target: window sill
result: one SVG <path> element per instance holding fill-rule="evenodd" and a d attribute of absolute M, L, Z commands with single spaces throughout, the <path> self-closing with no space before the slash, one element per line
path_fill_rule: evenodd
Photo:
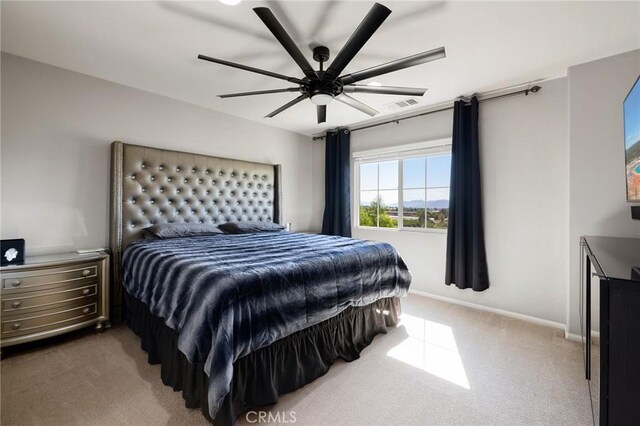
<path fill-rule="evenodd" d="M 359 226 L 355 226 L 354 230 L 376 231 L 391 232 L 403 232 L 429 234 L 447 234 L 447 229 L 434 229 L 412 228 L 389 228 L 379 227 Z"/>

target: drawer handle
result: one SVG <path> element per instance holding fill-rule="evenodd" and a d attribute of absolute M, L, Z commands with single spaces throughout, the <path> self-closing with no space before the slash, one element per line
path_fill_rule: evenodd
<path fill-rule="evenodd" d="M 22 325 L 22 323 L 20 322 L 14 322 L 16 323 L 12 324 L 12 330 L 18 330 Z"/>
<path fill-rule="evenodd" d="M 85 307 L 82 312 L 84 313 L 82 314 L 88 314 L 91 310 L 91 308 L 87 307 Z"/>
<path fill-rule="evenodd" d="M 82 294 L 84 295 L 88 295 L 91 291 L 91 289 L 89 288 L 85 288 L 84 290 L 83 288 Z"/>
<path fill-rule="evenodd" d="M 22 301 L 14 301 L 13 303 L 12 301 L 11 307 L 14 308 L 20 308 L 18 307 L 22 306 Z"/>
<path fill-rule="evenodd" d="M 91 270 L 87 269 L 85 269 L 84 271 L 83 269 L 82 275 L 85 276 L 85 277 L 90 275 L 91 274 Z"/>
<path fill-rule="evenodd" d="M 11 284 L 13 287 L 17 287 L 17 286 L 21 285 L 22 281 L 20 280 L 13 280 L 11 283 Z"/>

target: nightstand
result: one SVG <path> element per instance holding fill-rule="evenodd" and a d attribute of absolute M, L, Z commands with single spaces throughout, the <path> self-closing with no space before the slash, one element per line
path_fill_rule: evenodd
<path fill-rule="evenodd" d="M 0 267 L 0 280 L 2 284 L 0 295 L 1 311 L 1 328 L 0 347 L 5 347 L 66 333 L 70 331 L 93 325 L 98 330 L 102 330 L 109 320 L 109 260 L 109 255 L 103 251 L 86 254 L 70 253 L 26 258 L 24 264 Z"/>

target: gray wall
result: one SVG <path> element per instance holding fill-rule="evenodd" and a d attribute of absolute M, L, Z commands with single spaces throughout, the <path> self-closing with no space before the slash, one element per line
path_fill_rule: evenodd
<path fill-rule="evenodd" d="M 568 333 L 579 334 L 579 236 L 586 235 L 640 237 L 640 223 L 631 219 L 625 196 L 622 101 L 640 72 L 640 49 L 569 68 L 567 78 L 544 82 L 542 91 L 535 95 L 481 104 L 480 130 L 487 252 L 491 282 L 491 288 L 482 294 L 444 286 L 446 235 L 354 229 L 354 236 L 390 242 L 395 245 L 407 262 L 414 275 L 412 289 L 566 324 Z M 352 134 L 352 151 L 451 137 L 452 115 L 444 112 Z M 313 146 L 314 182 L 314 211 L 322 209 L 324 147 L 319 143 Z M 598 295 L 596 286 L 594 314 L 598 314 Z M 317 214 L 313 222 L 319 226 Z"/>
<path fill-rule="evenodd" d="M 593 235 L 631 237 L 640 237 L 640 222 L 631 220 L 630 203 L 626 203 L 624 161 L 623 101 L 640 72 L 640 49 L 619 55 L 571 67 L 568 72 L 569 84 L 570 174 L 570 228 L 568 234 L 571 253 L 570 258 L 569 304 L 567 321 L 570 333 L 579 334 L 579 236 L 584 235 Z M 598 313 L 596 302 L 594 312 Z"/>
<path fill-rule="evenodd" d="M 108 246 L 108 231 L 109 145 L 114 140 L 246 160 L 283 164 L 284 218 L 300 230 L 311 226 L 311 142 L 309 137 L 263 125 L 110 82 L 3 53 L 1 66 L 2 90 L 1 117 L 1 238 L 25 238 L 29 255 Z"/>
<path fill-rule="evenodd" d="M 480 108 L 480 131 L 486 243 L 491 285 L 487 292 L 477 293 L 444 285 L 446 234 L 362 229 L 354 229 L 354 237 L 391 242 L 396 247 L 407 263 L 413 275 L 412 289 L 561 323 L 564 323 L 568 254 L 565 230 L 568 226 L 568 174 L 566 78 L 542 83 L 543 90 L 536 95 L 515 97 L 483 103 Z M 451 137 L 453 112 L 447 111 L 351 134 L 352 150 L 356 151 Z M 314 147 L 314 157 L 320 149 Z"/>

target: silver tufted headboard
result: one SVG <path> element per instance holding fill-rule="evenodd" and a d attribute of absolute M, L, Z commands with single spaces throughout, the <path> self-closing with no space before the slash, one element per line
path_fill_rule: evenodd
<path fill-rule="evenodd" d="M 112 275 L 114 279 L 112 288 L 114 305 L 112 315 L 117 320 L 122 312 L 116 302 L 122 300 L 120 276 L 120 264 L 122 251 L 128 243 L 139 238 L 143 229 L 154 224 L 179 222 L 218 224 L 237 221 L 270 221 L 281 223 L 281 203 L 280 166 L 276 165 L 250 162 L 127 144 L 117 141 L 112 143 L 111 174 L 111 225 Z"/>

